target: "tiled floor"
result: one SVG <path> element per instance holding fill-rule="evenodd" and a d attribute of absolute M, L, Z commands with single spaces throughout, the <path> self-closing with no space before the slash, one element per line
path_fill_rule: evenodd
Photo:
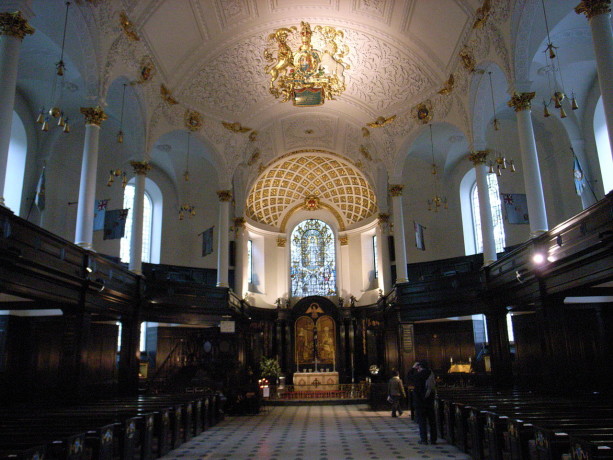
<path fill-rule="evenodd" d="M 370 411 L 366 405 L 341 405 L 337 406 L 281 406 L 267 407 L 257 416 L 226 417 L 224 421 L 168 454 L 164 459 L 246 459 L 311 460 L 414 459 L 469 459 L 470 457 L 442 440 L 436 445 L 418 445 L 418 427 L 405 412 L 402 417 L 392 418 L 389 411 L 381 412 Z"/>

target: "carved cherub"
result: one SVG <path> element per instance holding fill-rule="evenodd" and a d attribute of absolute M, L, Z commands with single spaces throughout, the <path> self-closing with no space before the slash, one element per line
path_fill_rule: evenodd
<path fill-rule="evenodd" d="M 484 0 L 483 5 L 476 10 L 475 17 L 475 21 L 473 25 L 473 29 L 479 29 L 483 27 L 488 20 L 491 9 L 491 0 Z"/>
<path fill-rule="evenodd" d="M 368 126 L 372 128 L 377 128 L 382 127 L 394 121 L 397 115 L 393 115 L 387 118 L 380 116 L 373 122 L 367 123 L 367 127 Z"/>
<path fill-rule="evenodd" d="M 452 74 L 451 73 L 448 79 L 444 84 L 442 88 L 438 91 L 438 94 L 445 95 L 451 93 L 453 89 L 454 85 L 454 75 Z"/>

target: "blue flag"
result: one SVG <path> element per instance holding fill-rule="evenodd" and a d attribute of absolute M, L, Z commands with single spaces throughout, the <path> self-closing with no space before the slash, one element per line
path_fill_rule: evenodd
<path fill-rule="evenodd" d="M 123 237 L 125 232 L 125 226 L 129 209 L 117 209 L 113 210 L 108 210 L 105 212 L 104 231 L 103 238 L 104 240 L 113 239 L 119 239 Z"/>
<path fill-rule="evenodd" d="M 583 192 L 585 187 L 587 187 L 587 182 L 577 157 L 574 155 L 574 170 L 573 168 L 574 181 L 577 195 L 581 196 Z"/>
<path fill-rule="evenodd" d="M 44 210 L 46 202 L 46 184 L 45 169 L 44 165 L 38 182 L 36 191 L 35 202 L 40 211 Z"/>
<path fill-rule="evenodd" d="M 96 200 L 95 205 L 94 214 L 94 218 L 93 231 L 104 230 L 105 226 L 105 216 L 109 199 L 105 200 Z"/>

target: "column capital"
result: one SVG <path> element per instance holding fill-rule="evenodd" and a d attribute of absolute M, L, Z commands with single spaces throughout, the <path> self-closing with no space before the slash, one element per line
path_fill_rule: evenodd
<path fill-rule="evenodd" d="M 472 162 L 474 166 L 476 166 L 480 164 L 486 164 L 487 158 L 489 152 L 486 150 L 478 150 L 480 151 L 471 152 L 468 156 L 468 160 Z"/>
<path fill-rule="evenodd" d="M 34 34 L 35 29 L 29 25 L 27 19 L 23 17 L 21 11 L 17 11 L 12 13 L 8 12 L 0 13 L 0 36 L 5 35 L 18 38 L 22 40 L 27 35 Z"/>
<path fill-rule="evenodd" d="M 81 107 L 80 111 L 84 116 L 86 125 L 94 125 L 100 127 L 103 121 L 104 121 L 108 118 L 101 106 L 97 106 L 95 107 Z"/>
<path fill-rule="evenodd" d="M 526 110 L 531 110 L 531 101 L 535 96 L 535 92 L 526 92 L 518 93 L 514 92 L 511 98 L 507 103 L 508 106 L 514 108 L 515 112 Z"/>
<path fill-rule="evenodd" d="M 347 246 L 349 242 L 349 236 L 347 235 L 341 235 L 343 236 L 339 236 L 339 241 L 341 246 Z"/>
<path fill-rule="evenodd" d="M 386 213 L 379 213 L 378 218 L 378 224 L 382 227 L 389 225 L 390 221 L 390 214 Z"/>
<path fill-rule="evenodd" d="M 242 217 L 236 217 L 233 222 L 234 222 L 234 224 L 235 228 L 240 229 L 244 228 L 246 224 L 246 220 Z"/>
<path fill-rule="evenodd" d="M 389 186 L 389 191 L 392 197 L 402 196 L 402 191 L 404 187 L 404 185 L 400 184 L 393 184 Z"/>
<path fill-rule="evenodd" d="M 139 162 L 135 161 L 130 161 L 130 164 L 133 168 L 135 174 L 138 175 L 142 175 L 146 176 L 149 170 L 151 170 L 151 165 L 146 161 Z"/>
<path fill-rule="evenodd" d="M 578 14 L 585 14 L 588 20 L 598 15 L 611 13 L 611 0 L 583 0 L 575 8 L 575 12 Z"/>
<path fill-rule="evenodd" d="M 276 241 L 277 245 L 277 247 L 282 248 L 286 247 L 287 239 L 279 236 Z"/>
<path fill-rule="evenodd" d="M 216 192 L 219 198 L 219 201 L 224 202 L 228 202 L 232 200 L 232 194 L 230 190 L 220 190 Z"/>

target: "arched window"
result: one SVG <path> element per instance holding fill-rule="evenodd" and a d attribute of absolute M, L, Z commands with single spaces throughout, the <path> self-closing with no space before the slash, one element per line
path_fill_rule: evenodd
<path fill-rule="evenodd" d="M 130 209 L 126 220 L 124 236 L 121 240 L 120 245 L 120 257 L 122 262 L 129 263 L 130 259 L 130 247 L 133 218 L 133 205 L 134 201 L 135 187 L 133 183 L 130 183 L 125 186 L 123 208 Z M 152 215 L 152 211 L 153 207 L 151 198 L 145 190 L 143 217 L 142 255 L 142 262 L 150 262 L 151 258 Z"/>
<path fill-rule="evenodd" d="M 602 97 L 601 97 L 597 103 L 594 115 L 594 131 L 603 185 L 605 194 L 612 190 L 613 190 L 613 161 L 611 149 L 604 111 Z"/>
<path fill-rule="evenodd" d="M 498 184 L 496 174 L 487 174 L 488 189 L 493 223 L 496 252 L 499 253 L 504 251 L 505 241 L 505 237 L 502 213 Z M 481 227 L 479 202 L 477 186 L 475 181 L 471 191 L 471 203 L 473 222 L 473 232 L 475 240 L 475 247 L 477 253 L 483 252 L 483 245 Z"/>
<path fill-rule="evenodd" d="M 302 222 L 295 227 L 291 235 L 291 266 L 290 271 L 292 296 L 302 297 L 312 295 L 332 296 L 336 294 L 335 242 L 334 235 L 331 228 L 322 220 L 310 219 Z"/>
<path fill-rule="evenodd" d="M 5 179 L 4 194 L 0 192 L 0 196 L 4 196 L 5 200 L 5 205 L 19 216 L 21 204 L 27 151 L 27 138 L 25 128 L 20 118 L 15 111 L 13 115 L 6 173 Z"/>

